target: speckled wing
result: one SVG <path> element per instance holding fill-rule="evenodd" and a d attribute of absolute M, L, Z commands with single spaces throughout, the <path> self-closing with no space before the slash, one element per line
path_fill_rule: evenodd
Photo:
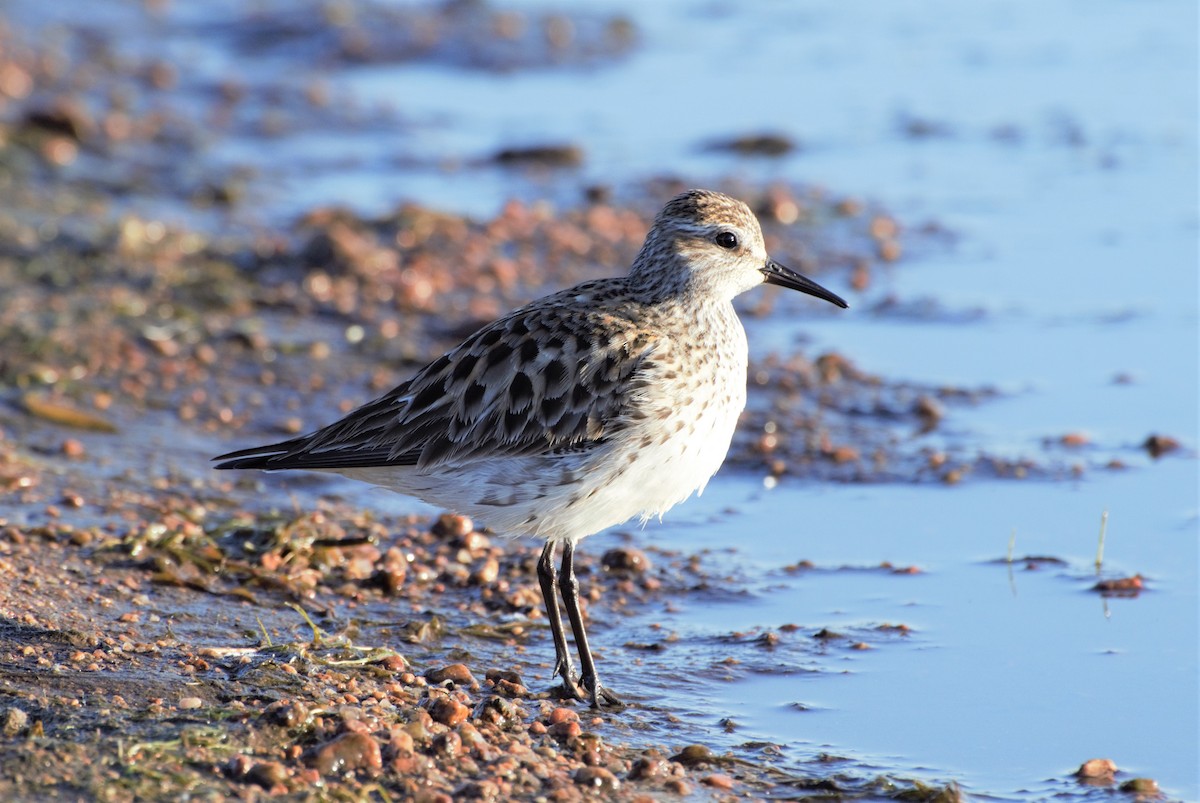
<path fill-rule="evenodd" d="M 302 438 L 222 456 L 217 468 L 324 469 L 382 466 L 413 466 L 422 471 L 494 457 L 556 454 L 590 449 L 604 442 L 637 415 L 638 385 L 645 382 L 647 363 L 655 349 L 656 341 L 617 310 L 581 310 L 561 294 L 517 311 L 481 329 L 456 348 L 418 372 L 412 379 L 335 423 Z M 583 287 L 568 292 L 575 297 Z"/>

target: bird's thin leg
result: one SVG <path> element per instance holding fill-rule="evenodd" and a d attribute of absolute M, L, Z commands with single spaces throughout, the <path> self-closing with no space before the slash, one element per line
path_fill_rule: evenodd
<path fill-rule="evenodd" d="M 556 655 L 554 674 L 562 677 L 564 694 L 568 697 L 581 700 L 587 699 L 576 683 L 571 658 L 568 649 L 558 602 L 559 591 L 558 584 L 558 577 L 554 564 L 555 541 L 548 541 L 537 564 L 537 572 L 555 647 Z"/>
<path fill-rule="evenodd" d="M 563 547 L 562 565 L 559 583 L 568 617 L 570 621 L 582 669 L 581 681 L 589 697 L 592 708 L 599 708 L 603 705 L 622 706 L 622 701 L 614 694 L 599 683 L 592 654 L 589 646 L 579 605 L 579 584 L 575 574 L 573 565 L 574 543 L 566 540 Z"/>

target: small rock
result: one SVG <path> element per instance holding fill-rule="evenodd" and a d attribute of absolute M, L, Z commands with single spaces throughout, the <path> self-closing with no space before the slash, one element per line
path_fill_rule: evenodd
<path fill-rule="evenodd" d="M 275 761 L 262 761 L 251 766 L 244 776 L 246 781 L 259 785 L 266 789 L 271 789 L 279 785 L 285 784 L 289 776 L 287 769 L 282 763 Z"/>
<path fill-rule="evenodd" d="M 835 463 L 843 464 L 859 460 L 860 454 L 857 448 L 849 445 L 840 445 L 830 450 L 829 455 Z"/>
<path fill-rule="evenodd" d="M 450 731 L 436 737 L 433 741 L 432 747 L 434 754 L 447 758 L 454 758 L 460 755 L 462 751 L 463 744 L 461 736 L 456 731 Z"/>
<path fill-rule="evenodd" d="M 1120 791 L 1142 795 L 1152 795 L 1157 796 L 1160 792 L 1158 784 L 1154 779 L 1148 778 L 1136 778 L 1123 782 L 1119 787 Z"/>
<path fill-rule="evenodd" d="M 1143 447 L 1147 450 L 1151 457 L 1156 459 L 1168 453 L 1175 451 L 1180 448 L 1180 444 L 1178 440 L 1169 436 L 1155 434 L 1151 434 L 1143 443 Z"/>
<path fill-rule="evenodd" d="M 895 240 L 886 240 L 878 243 L 877 248 L 877 254 L 882 261 L 887 262 L 894 262 L 899 260 L 902 254 L 902 248 L 899 242 Z"/>
<path fill-rule="evenodd" d="M 487 548 L 490 544 L 490 539 L 482 533 L 473 530 L 451 540 L 452 545 L 465 550 L 469 553 L 475 553 Z"/>
<path fill-rule="evenodd" d="M 476 720 L 485 724 L 504 726 L 512 726 L 521 722 L 525 715 L 522 709 L 505 698 L 493 695 L 487 697 L 479 703 L 473 715 Z M 542 733 L 546 732 L 543 725 Z M 536 722 L 532 724 L 542 724 Z"/>
<path fill-rule="evenodd" d="M 584 766 L 575 772 L 573 779 L 576 784 L 605 793 L 614 793 L 620 788 L 620 782 L 612 772 L 602 767 Z"/>
<path fill-rule="evenodd" d="M 409 734 L 411 741 L 415 744 L 427 744 L 432 738 L 429 728 L 433 723 L 427 712 L 420 710 L 415 718 L 403 726 L 404 731 Z"/>
<path fill-rule="evenodd" d="M 944 416 L 944 408 L 936 399 L 928 395 L 923 395 L 914 402 L 913 411 L 921 421 L 924 432 L 934 429 Z"/>
<path fill-rule="evenodd" d="M 499 151 L 492 157 L 492 161 L 503 166 L 522 166 L 567 167 L 577 166 L 583 163 L 584 155 L 582 148 L 572 145 L 542 145 L 540 146 L 506 148 Z"/>
<path fill-rule="evenodd" d="M 289 728 L 297 727 L 305 722 L 309 716 L 309 711 L 303 703 L 296 701 L 279 701 L 268 706 L 264 711 L 264 715 L 272 723 Z"/>
<path fill-rule="evenodd" d="M 734 782 L 731 776 L 721 773 L 716 773 L 705 776 L 700 779 L 701 784 L 717 789 L 727 791 L 732 790 Z"/>
<path fill-rule="evenodd" d="M 458 729 L 458 732 L 464 746 L 471 748 L 482 745 L 486 745 L 487 741 L 475 726 L 468 722 L 462 722 Z"/>
<path fill-rule="evenodd" d="M 669 778 L 664 782 L 663 787 L 666 792 L 682 797 L 685 797 L 691 794 L 691 787 L 687 782 L 680 778 Z"/>
<path fill-rule="evenodd" d="M 494 801 L 500 799 L 500 789 L 497 783 L 489 780 L 469 782 L 459 787 L 454 793 L 454 800 L 475 800 Z"/>
<path fill-rule="evenodd" d="M 493 557 L 488 557 L 470 574 L 468 581 L 471 585 L 478 586 L 487 586 L 493 584 L 498 577 L 500 568 L 498 560 Z"/>
<path fill-rule="evenodd" d="M 710 144 L 709 150 L 728 151 L 742 155 L 748 155 L 778 157 L 793 151 L 797 146 L 793 140 L 783 135 L 770 133 L 739 136 L 729 140 L 720 141 Z"/>
<path fill-rule="evenodd" d="M 650 560 L 644 552 L 638 549 L 626 547 L 621 547 L 608 550 L 603 555 L 601 559 L 602 566 L 608 571 L 629 574 L 640 574 L 649 570 L 651 566 Z"/>
<path fill-rule="evenodd" d="M 1109 785 L 1113 780 L 1118 767 L 1111 759 L 1101 758 L 1096 758 L 1085 761 L 1073 774 L 1078 778 L 1092 782 L 1101 781 Z"/>
<path fill-rule="evenodd" d="M 635 759 L 628 773 L 629 780 L 643 780 L 663 777 L 669 775 L 669 766 L 662 756 L 653 752 Z"/>
<path fill-rule="evenodd" d="M 1090 438 L 1086 433 L 1080 432 L 1071 432 L 1060 436 L 1060 444 L 1067 447 L 1081 447 L 1090 444 Z"/>
<path fill-rule="evenodd" d="M 5 736 L 11 737 L 20 733 L 25 730 L 28 724 L 28 715 L 24 710 L 14 706 L 7 706 L 0 710 L 0 732 Z"/>
<path fill-rule="evenodd" d="M 425 674 L 426 680 L 433 685 L 440 685 L 449 680 L 457 685 L 465 686 L 473 689 L 478 687 L 478 683 L 470 671 L 464 664 L 459 663 L 429 670 Z"/>
<path fill-rule="evenodd" d="M 370 734 L 350 732 L 344 734 L 309 752 L 307 762 L 323 776 L 355 771 L 361 769 L 374 776 L 382 769 L 382 758 L 380 744 Z"/>
<path fill-rule="evenodd" d="M 434 721 L 450 727 L 455 727 L 466 720 L 470 713 L 470 708 L 449 697 L 439 697 L 429 707 L 430 715 Z"/>
<path fill-rule="evenodd" d="M 872 238 L 879 240 L 890 240 L 895 238 L 899 232 L 899 225 L 895 219 L 884 215 L 878 215 L 871 220 L 869 226 L 869 232 Z"/>
<path fill-rule="evenodd" d="M 96 125 L 83 104 L 63 97 L 43 107 L 35 107 L 26 112 L 24 119 L 24 125 L 30 128 L 38 129 L 46 133 L 64 136 L 76 141 L 82 141 L 94 132 Z"/>
<path fill-rule="evenodd" d="M 690 767 L 714 763 L 716 758 L 707 746 L 696 744 L 685 746 L 677 755 L 671 757 L 671 760 Z"/>
<path fill-rule="evenodd" d="M 385 657 L 378 662 L 378 666 L 389 672 L 401 672 L 407 668 L 408 664 L 407 660 L 401 654 L 393 654 Z"/>
<path fill-rule="evenodd" d="M 1144 588 L 1144 581 L 1140 574 L 1129 577 L 1104 580 L 1098 582 L 1090 589 L 1099 593 L 1103 596 L 1122 597 L 1136 597 Z"/>
<path fill-rule="evenodd" d="M 565 722 L 578 721 L 579 717 L 578 713 L 572 709 L 564 707 L 557 707 L 550 713 L 549 718 L 551 725 L 555 725 Z"/>
<path fill-rule="evenodd" d="M 488 668 L 485 673 L 485 678 L 489 681 L 496 683 L 503 680 L 516 685 L 524 685 L 520 675 L 515 671 L 496 668 Z"/>
<path fill-rule="evenodd" d="M 492 684 L 492 690 L 497 694 L 507 697 L 515 698 L 524 697 L 529 693 L 518 673 L 510 670 L 489 669 L 486 673 L 486 680 Z"/>
<path fill-rule="evenodd" d="M 235 778 L 240 779 L 244 778 L 252 767 L 254 762 L 250 756 L 243 754 L 237 754 L 231 758 L 227 765 L 226 770 L 229 775 Z"/>
<path fill-rule="evenodd" d="M 412 736 L 409 732 L 399 728 L 393 728 L 390 733 L 389 747 L 393 755 L 410 754 L 414 751 L 414 742 Z"/>
<path fill-rule="evenodd" d="M 403 564 L 386 567 L 377 571 L 373 577 L 373 582 L 377 587 L 381 587 L 388 596 L 396 596 L 404 586 L 406 575 L 406 569 Z"/>
<path fill-rule="evenodd" d="M 474 524 L 469 517 L 456 514 L 444 513 L 437 520 L 431 528 L 432 533 L 441 537 L 460 538 L 471 532 L 474 528 Z"/>
<path fill-rule="evenodd" d="M 202 699 L 198 697 L 190 696 L 181 698 L 178 702 L 178 708 L 182 710 L 194 710 L 203 707 L 204 703 Z"/>
<path fill-rule="evenodd" d="M 578 721 L 565 720 L 551 725 L 548 729 L 549 735 L 557 739 L 566 740 L 577 738 L 582 734 L 582 727 Z"/>

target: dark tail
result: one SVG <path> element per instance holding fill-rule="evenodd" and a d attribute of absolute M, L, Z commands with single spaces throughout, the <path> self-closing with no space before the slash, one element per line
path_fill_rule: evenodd
<path fill-rule="evenodd" d="M 287 467 L 278 464 L 287 461 L 279 460 L 294 452 L 309 439 L 305 437 L 268 445 L 250 448 L 231 452 L 212 458 L 213 460 L 220 461 L 214 468 L 219 470 L 234 469 L 270 469 Z"/>

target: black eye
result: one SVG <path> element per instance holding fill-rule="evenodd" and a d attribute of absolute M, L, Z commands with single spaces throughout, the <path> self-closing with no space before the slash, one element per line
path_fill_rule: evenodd
<path fill-rule="evenodd" d="M 738 238 L 733 232 L 724 231 L 717 234 L 715 238 L 716 244 L 725 249 L 735 249 L 738 245 Z"/>

